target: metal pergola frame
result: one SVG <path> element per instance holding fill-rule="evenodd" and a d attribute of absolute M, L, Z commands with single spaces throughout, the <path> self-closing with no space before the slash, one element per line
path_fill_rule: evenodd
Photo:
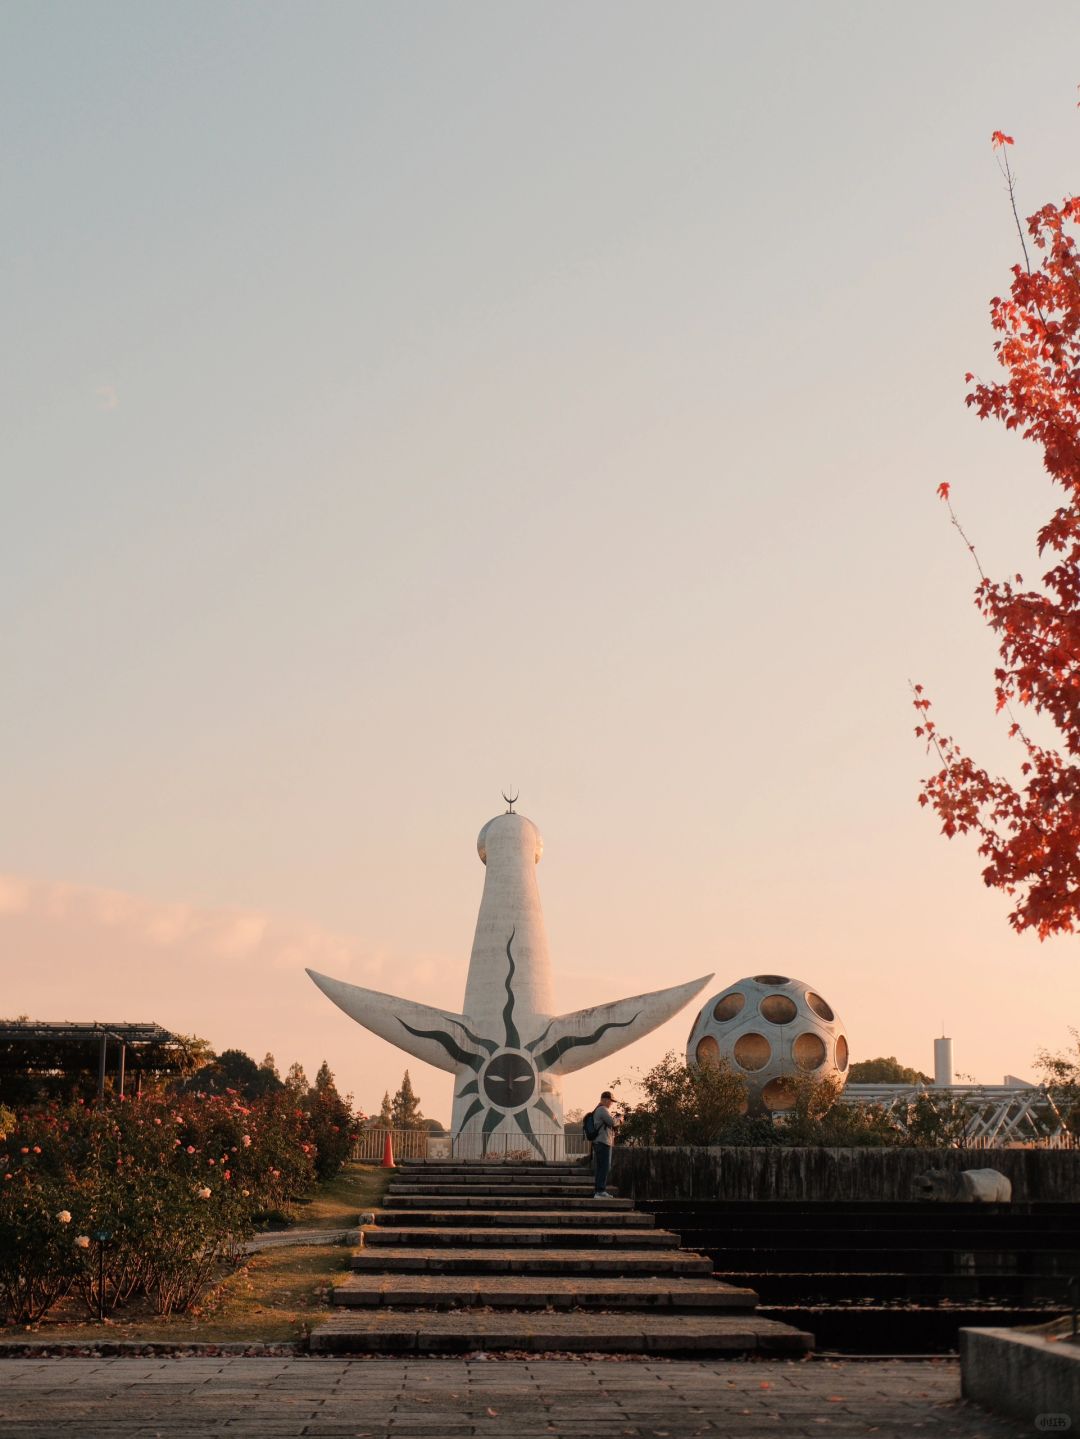
<path fill-rule="evenodd" d="M 852 1084 L 847 1085 L 840 1098 L 843 1103 L 875 1105 L 888 1113 L 924 1098 L 934 1103 L 959 1102 L 972 1116 L 966 1139 L 979 1146 L 992 1147 L 1063 1135 L 1065 1128 L 1062 1117 L 1046 1087 L 1042 1085 L 1001 1085 L 961 1084 L 946 1086 L 927 1084 Z"/>
<path fill-rule="evenodd" d="M 105 1022 L 8 1021 L 0 1021 L 0 1046 L 21 1041 L 50 1040 L 66 1043 L 82 1041 L 98 1042 L 98 1099 L 104 1099 L 109 1041 L 119 1046 L 116 1071 L 116 1092 L 122 1096 L 125 1088 L 128 1050 L 132 1050 L 137 1061 L 142 1058 L 144 1050 L 153 1051 L 152 1063 L 136 1063 L 136 1094 L 141 1093 L 143 1073 L 178 1074 L 184 1071 L 187 1048 L 182 1039 L 156 1022 Z"/>

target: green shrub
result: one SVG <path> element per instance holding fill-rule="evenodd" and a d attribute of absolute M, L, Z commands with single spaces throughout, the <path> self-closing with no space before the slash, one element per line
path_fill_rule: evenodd
<path fill-rule="evenodd" d="M 745 1113 L 746 1083 L 723 1062 L 688 1065 L 671 1052 L 638 1081 L 645 1097 L 637 1106 L 621 1105 L 620 1142 L 641 1145 L 730 1145 L 734 1146 L 885 1147 L 901 1145 L 948 1148 L 962 1143 L 971 1126 L 972 1116 L 961 1100 L 919 1094 L 904 1106 L 887 1111 L 879 1106 L 837 1103 L 842 1087 L 836 1080 L 805 1075 L 786 1081 L 792 1106 L 776 1114 L 751 1117 Z"/>
<path fill-rule="evenodd" d="M 3 1317 L 20 1324 L 35 1324 L 57 1300 L 69 1293 L 79 1270 L 78 1252 L 73 1245 L 72 1214 L 64 1207 L 62 1191 L 47 1175 L 38 1182 L 12 1176 L 3 1189 L 4 1202 L 0 1207 L 0 1298 Z"/>
<path fill-rule="evenodd" d="M 636 1106 L 621 1104 L 620 1142 L 635 1145 L 709 1144 L 716 1142 L 716 1135 L 740 1115 L 746 1104 L 746 1084 L 724 1062 L 688 1066 L 674 1052 L 670 1052 L 642 1076 L 639 1083 L 644 1093 L 644 1100 Z"/>
<path fill-rule="evenodd" d="M 314 1185 L 316 1147 L 306 1113 L 283 1090 L 250 1102 L 233 1095 L 184 1094 L 91 1105 L 54 1103 L 16 1115 L 0 1152 L 0 1318 L 19 1323 L 36 1323 L 56 1301 L 74 1289 L 92 1310 L 113 1309 L 142 1294 L 163 1314 L 191 1308 L 223 1266 L 240 1258 L 256 1209 L 288 1206 Z"/>
<path fill-rule="evenodd" d="M 781 1145 L 784 1141 L 782 1131 L 770 1117 L 752 1117 L 745 1115 L 739 1115 L 721 1128 L 712 1142 L 719 1145 L 756 1147 Z"/>

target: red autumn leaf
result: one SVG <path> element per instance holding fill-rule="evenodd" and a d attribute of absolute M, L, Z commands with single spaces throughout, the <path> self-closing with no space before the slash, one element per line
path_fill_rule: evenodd
<path fill-rule="evenodd" d="M 999 658 L 994 673 L 994 705 L 1008 717 L 1008 737 L 1019 746 L 1015 779 L 982 768 L 931 720 L 921 689 L 913 697 L 922 738 L 940 767 L 922 783 L 919 802 L 935 812 L 945 835 L 973 834 L 983 861 L 982 880 L 1014 900 L 1009 922 L 1019 933 L 1032 928 L 1040 937 L 1080 931 L 1080 253 L 1074 228 L 1080 224 L 1080 201 L 1071 197 L 1060 204 L 1046 203 L 1029 216 L 1025 233 L 1032 248 L 1025 261 L 1012 267 L 1008 293 L 994 297 L 989 308 L 1001 378 L 975 382 L 965 401 L 981 419 L 993 419 L 1038 447 L 1046 474 L 1060 490 L 1054 508 L 1036 532 L 1036 546 L 1050 564 L 1038 585 L 1024 589 L 1021 576 L 998 580 L 981 573 L 973 602 L 995 637 Z M 1021 706 L 1036 712 L 1050 741 L 1037 744 L 1017 722 Z M 1012 137 L 995 130 L 994 148 L 1013 144 Z M 948 501 L 950 485 L 943 481 L 936 493 Z M 975 548 L 961 531 L 970 552 L 977 559 Z"/>
<path fill-rule="evenodd" d="M 938 486 L 936 492 L 939 498 L 944 501 L 948 501 L 950 492 L 950 482 L 941 482 Z"/>

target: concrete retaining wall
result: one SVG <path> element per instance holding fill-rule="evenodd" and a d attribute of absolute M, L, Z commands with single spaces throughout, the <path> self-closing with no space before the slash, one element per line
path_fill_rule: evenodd
<path fill-rule="evenodd" d="M 906 1148 L 709 1147 L 615 1148 L 612 1178 L 620 1193 L 644 1202 L 675 1199 L 703 1199 L 854 1200 L 906 1201 L 916 1199 L 915 1178 L 930 1168 L 996 1168 L 1013 1180 L 1013 1199 L 1019 1202 L 1080 1202 L 1080 1152 L 1055 1150 L 937 1150 Z"/>
<path fill-rule="evenodd" d="M 1006 1329 L 960 1329 L 960 1347 L 963 1396 L 993 1411 L 1014 1416 L 1033 1426 L 1033 1432 L 1057 1433 L 1080 1427 L 1080 1349 L 1072 1343 L 1050 1342 L 1039 1335 Z"/>

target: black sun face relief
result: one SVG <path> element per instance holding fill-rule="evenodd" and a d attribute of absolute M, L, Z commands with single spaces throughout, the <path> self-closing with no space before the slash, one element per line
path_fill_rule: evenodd
<path fill-rule="evenodd" d="M 501 1043 L 472 1033 L 460 1020 L 452 1021 L 464 1037 L 462 1041 L 441 1030 L 418 1030 L 399 1018 L 399 1022 L 413 1036 L 437 1041 L 458 1064 L 470 1068 L 476 1077 L 464 1084 L 455 1097 L 475 1096 L 461 1123 L 462 1130 L 471 1119 L 486 1110 L 482 1127 L 483 1150 L 486 1154 L 489 1135 L 509 1116 L 543 1159 L 545 1153 L 532 1128 L 529 1112 L 542 1114 L 554 1124 L 559 1121 L 541 1093 L 540 1075 L 552 1067 L 568 1050 L 593 1043 L 609 1029 L 629 1027 L 638 1017 L 637 1013 L 625 1021 L 608 1021 L 588 1035 L 567 1035 L 543 1047 L 555 1020 L 551 1021 L 537 1038 L 523 1045 L 514 1019 L 515 999 L 513 984 L 516 967 L 512 952 L 513 930 L 505 948 L 509 967 L 505 981 L 506 1001 L 502 1014 L 504 1035 Z"/>
<path fill-rule="evenodd" d="M 485 1095 L 492 1104 L 507 1110 L 519 1108 L 531 1101 L 537 1087 L 537 1073 L 531 1060 L 522 1051 L 504 1050 L 493 1057 L 481 1075 L 480 1084 Z"/>

